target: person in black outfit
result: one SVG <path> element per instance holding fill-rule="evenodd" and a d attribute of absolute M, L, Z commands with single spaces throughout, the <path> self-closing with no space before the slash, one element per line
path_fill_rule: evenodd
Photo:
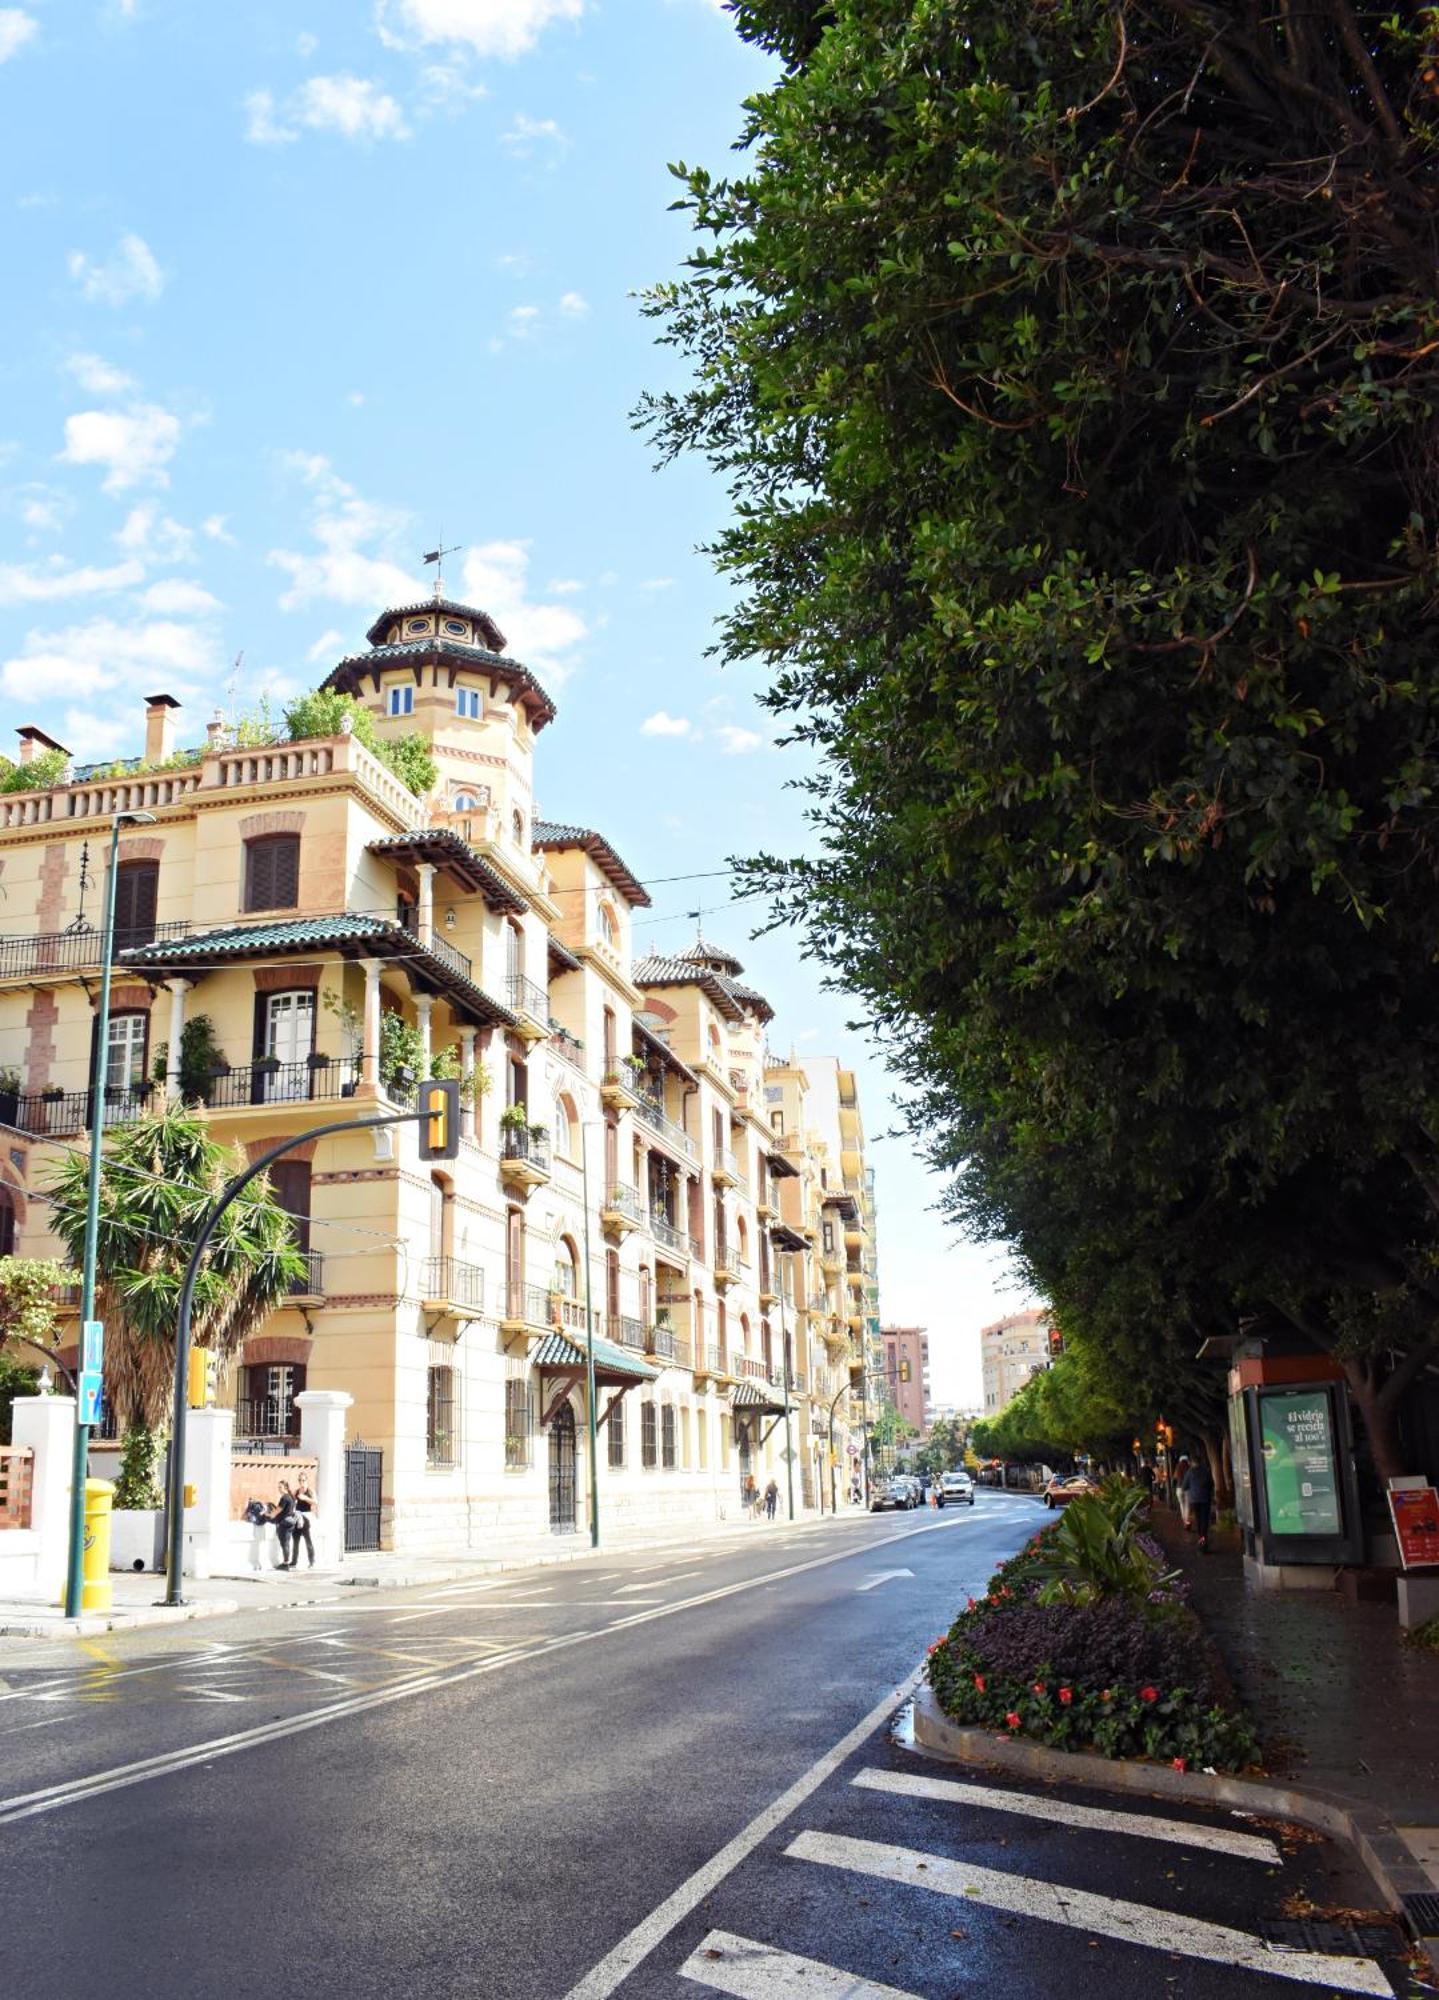
<path fill-rule="evenodd" d="M 299 1518 L 296 1500 L 288 1485 L 283 1483 L 280 1496 L 269 1517 L 276 1528 L 281 1554 L 280 1568 L 293 1569 L 298 1553 L 298 1545 L 296 1525 Z"/>
<path fill-rule="evenodd" d="M 1184 1489 L 1189 1502 L 1190 1513 L 1198 1539 L 1200 1552 L 1207 1552 L 1214 1493 L 1214 1482 L 1206 1454 L 1199 1452 L 1192 1460 L 1185 1476 Z"/>
<path fill-rule="evenodd" d="M 315 1503 L 306 1475 L 302 1474 L 294 1491 L 296 1507 L 294 1530 L 292 1567 L 298 1567 L 300 1549 L 302 1544 L 307 1552 L 310 1568 L 315 1565 L 315 1553 L 312 1535 L 312 1519 Z"/>

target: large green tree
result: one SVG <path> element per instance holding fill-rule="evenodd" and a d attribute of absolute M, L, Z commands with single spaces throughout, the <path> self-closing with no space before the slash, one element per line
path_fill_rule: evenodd
<path fill-rule="evenodd" d="M 184 1272 L 206 1210 L 244 1161 L 211 1139 L 202 1121 L 186 1111 L 172 1111 L 118 1128 L 108 1137 L 101 1170 L 96 1302 L 105 1326 L 105 1391 L 127 1440 L 137 1431 L 154 1436 L 171 1422 L 178 1305 Z M 224 1359 L 280 1304 L 305 1271 L 290 1218 L 276 1203 L 266 1180 L 261 1177 L 229 1207 L 209 1248 L 197 1282 L 192 1323 L 194 1340 Z M 78 1152 L 65 1156 L 53 1174 L 50 1190 L 53 1226 L 74 1265 L 82 1261 L 90 1171 L 88 1155 Z"/>
<path fill-rule="evenodd" d="M 969 1177 L 958 1198 L 1070 1282 L 1087 1246 L 1082 1215 L 1062 1247 L 1035 1221 L 1036 1192 L 1061 1177 L 1102 1187 L 1106 1214 L 1133 1213 L 1159 1326 L 1176 1321 L 1175 1292 L 1232 1325 L 1244 1313 L 1302 1329 L 1345 1360 L 1383 1472 L 1402 1469 L 1395 1410 L 1406 1383 L 1439 1354 L 1439 813 L 1439 679 L 1433 669 L 1439 511 L 1439 196 L 1430 18 L 1332 0 L 1266 10 L 1196 1 L 744 0 L 740 31 L 778 55 L 782 76 L 749 106 L 743 171 L 680 170 L 699 239 L 685 277 L 650 298 L 662 337 L 691 358 L 693 383 L 642 410 L 662 456 L 698 449 L 729 478 L 736 514 L 716 553 L 739 587 L 720 647 L 770 668 L 769 702 L 818 753 L 813 858 L 764 857 L 758 873 L 889 1040 L 937 1157 Z"/>

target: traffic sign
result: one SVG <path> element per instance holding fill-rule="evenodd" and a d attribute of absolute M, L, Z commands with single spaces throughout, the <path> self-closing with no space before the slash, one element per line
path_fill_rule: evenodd
<path fill-rule="evenodd" d="M 100 1421 L 103 1387 L 101 1371 L 97 1368 L 82 1370 L 78 1379 L 79 1401 L 79 1424 L 94 1427 Z"/>
<path fill-rule="evenodd" d="M 103 1322 L 99 1320 L 86 1320 L 82 1325 L 80 1352 L 80 1367 L 82 1371 L 99 1373 L 103 1365 Z"/>

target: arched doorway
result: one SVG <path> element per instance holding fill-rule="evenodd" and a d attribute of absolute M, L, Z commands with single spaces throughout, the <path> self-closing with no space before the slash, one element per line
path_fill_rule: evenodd
<path fill-rule="evenodd" d="M 743 1503 L 749 1496 L 749 1482 L 754 1469 L 752 1440 L 748 1420 L 736 1419 L 736 1439 L 741 1498 Z"/>
<path fill-rule="evenodd" d="M 557 1413 L 549 1428 L 549 1493 L 551 1530 L 557 1532 L 572 1532 L 576 1525 L 576 1427 L 572 1408 L 567 1401 Z"/>

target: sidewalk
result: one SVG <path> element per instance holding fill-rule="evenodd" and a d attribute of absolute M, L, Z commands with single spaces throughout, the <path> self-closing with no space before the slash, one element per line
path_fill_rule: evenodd
<path fill-rule="evenodd" d="M 1190 1584 L 1191 1602 L 1218 1649 L 1239 1696 L 1256 1720 L 1269 1771 L 1282 1782 L 1339 1805 L 1353 1818 L 1364 1857 L 1394 1897 L 1428 1896 L 1439 1908 L 1439 1655 L 1404 1646 L 1393 1605 L 1351 1602 L 1337 1591 L 1290 1593 L 1247 1589 L 1236 1535 L 1211 1539 L 1211 1553 L 1204 1557 L 1171 1511 L 1155 1505 L 1152 1528 Z M 1423 1932 L 1439 1932 L 1439 1915 L 1413 1912 Z"/>
<path fill-rule="evenodd" d="M 807 1514 L 769 1524 L 761 1520 L 721 1521 L 677 1534 L 641 1533 L 592 1549 L 585 1535 L 554 1537 L 547 1543 L 529 1543 L 503 1554 L 427 1558 L 413 1553 L 378 1551 L 355 1554 L 338 1567 L 286 1571 L 276 1568 L 203 1579 L 184 1578 L 184 1607 L 163 1606 L 164 1577 L 153 1573 L 112 1572 L 113 1609 L 66 1620 L 59 1606 L 0 1600 L 0 1639 L 82 1637 L 229 1615 L 245 1610 L 279 1610 L 322 1603 L 343 1603 L 351 1591 L 426 1587 L 564 1563 L 607 1560 L 643 1551 L 742 1541 L 780 1533 L 818 1530 L 834 1523 L 833 1515 Z M 839 1522 L 866 1520 L 863 1510 L 846 1509 Z"/>

